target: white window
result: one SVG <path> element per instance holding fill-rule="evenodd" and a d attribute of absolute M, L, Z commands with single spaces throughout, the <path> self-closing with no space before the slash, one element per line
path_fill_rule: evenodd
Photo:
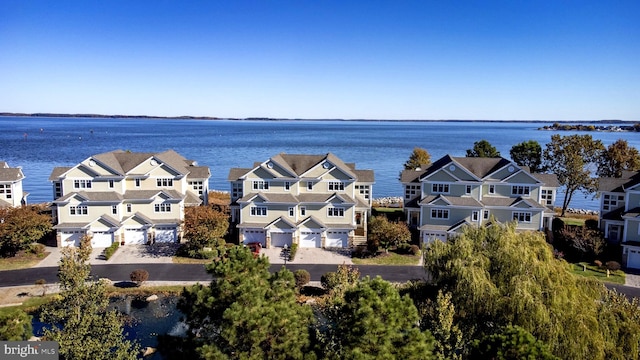
<path fill-rule="evenodd" d="M 490 213 L 489 210 L 484 210 L 483 213 L 483 219 L 488 220 L 486 219 L 490 219 L 489 218 Z"/>
<path fill-rule="evenodd" d="M 192 187 L 192 189 L 200 195 L 204 194 L 203 193 L 204 186 L 203 185 L 203 181 L 190 181 L 189 180 L 188 185 Z"/>
<path fill-rule="evenodd" d="M 132 212 L 132 204 L 126 204 L 126 209 L 128 213 Z"/>
<path fill-rule="evenodd" d="M 292 217 L 295 215 L 295 209 L 294 207 L 290 207 L 288 208 L 289 216 Z"/>
<path fill-rule="evenodd" d="M 109 180 L 108 183 L 109 188 L 114 188 L 114 180 Z"/>
<path fill-rule="evenodd" d="M 260 180 L 255 180 L 257 181 L 253 181 L 253 185 L 252 186 L 254 190 L 268 190 L 269 188 L 269 182 Z"/>
<path fill-rule="evenodd" d="M 431 218 L 438 219 L 448 219 L 449 217 L 449 210 L 445 209 L 432 209 L 431 212 Z"/>
<path fill-rule="evenodd" d="M 359 193 L 359 194 L 363 196 L 364 199 L 370 199 L 370 189 L 369 185 L 356 185 L 355 188 Z"/>
<path fill-rule="evenodd" d="M 169 203 L 162 203 L 158 204 L 155 204 L 154 207 L 154 211 L 157 212 L 171 212 L 171 204 Z"/>
<path fill-rule="evenodd" d="M 77 206 L 70 206 L 69 210 L 71 215 L 75 216 L 86 215 L 88 214 L 88 210 L 87 206 L 79 205 Z"/>
<path fill-rule="evenodd" d="M 531 212 L 513 212 L 513 219 L 523 223 L 530 223 L 531 221 Z"/>
<path fill-rule="evenodd" d="M 0 184 L 0 194 L 4 194 L 4 195 L 7 199 L 11 199 L 12 197 L 12 192 L 11 185 L 9 184 Z"/>
<path fill-rule="evenodd" d="M 331 181 L 329 182 L 328 183 L 328 190 L 331 191 L 344 191 L 344 183 L 339 181 Z"/>
<path fill-rule="evenodd" d="M 344 208 L 340 208 L 330 207 L 329 206 L 327 216 L 332 217 L 344 217 Z"/>
<path fill-rule="evenodd" d="M 302 206 L 300 208 L 300 216 L 306 216 L 306 207 Z"/>
<path fill-rule="evenodd" d="M 310 181 L 307 181 L 307 189 L 308 191 L 312 191 L 313 190 L 314 182 Z"/>
<path fill-rule="evenodd" d="M 112 213 L 113 215 L 117 215 L 118 213 L 118 207 L 117 205 L 113 205 L 112 208 Z"/>
<path fill-rule="evenodd" d="M 527 186 L 516 185 L 512 186 L 512 195 L 518 195 L 529 196 L 530 192 L 530 186 Z"/>
<path fill-rule="evenodd" d="M 262 207 L 254 206 L 250 208 L 250 212 L 251 216 L 266 216 L 267 214 L 267 209 L 266 207 Z"/>
<path fill-rule="evenodd" d="M 479 211 L 472 211 L 472 215 L 471 217 L 472 221 L 478 221 L 479 217 Z"/>
<path fill-rule="evenodd" d="M 77 189 L 92 188 L 91 184 L 92 184 L 91 180 L 74 180 L 74 188 Z"/>
<path fill-rule="evenodd" d="M 449 193 L 449 184 L 438 183 L 434 183 L 433 185 L 432 183 L 432 193 Z"/>
<path fill-rule="evenodd" d="M 488 193 L 491 194 L 495 194 L 495 185 L 489 185 L 489 188 Z"/>
<path fill-rule="evenodd" d="M 285 191 L 290 191 L 291 183 L 290 181 L 285 181 L 284 186 Z"/>
<path fill-rule="evenodd" d="M 406 185 L 405 188 L 405 198 L 406 200 L 410 200 L 417 196 L 420 192 L 420 185 Z"/>
<path fill-rule="evenodd" d="M 543 205 L 545 205 L 549 206 L 553 205 L 553 190 L 542 189 L 541 192 L 541 201 Z"/>
<path fill-rule="evenodd" d="M 172 187 L 173 185 L 173 179 L 169 178 L 158 178 L 157 181 L 157 187 Z"/>
<path fill-rule="evenodd" d="M 472 186 L 470 185 L 466 185 L 465 190 L 465 194 L 471 194 L 472 190 Z"/>
<path fill-rule="evenodd" d="M 135 182 L 135 187 L 139 187 L 141 186 L 141 182 L 139 178 L 138 180 L 136 177 Z"/>
<path fill-rule="evenodd" d="M 604 211 L 608 211 L 613 210 L 621 206 L 624 201 L 624 196 L 620 195 L 614 195 L 606 194 L 604 195 L 603 196 L 603 209 Z"/>

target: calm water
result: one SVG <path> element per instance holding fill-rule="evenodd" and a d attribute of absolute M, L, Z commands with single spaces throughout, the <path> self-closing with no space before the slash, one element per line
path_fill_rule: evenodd
<path fill-rule="evenodd" d="M 553 121 L 530 123 L 504 122 L 419 122 L 397 121 L 296 121 L 169 120 L 74 118 L 28 118 L 0 117 L 0 160 L 8 161 L 11 166 L 22 166 L 26 177 L 23 184 L 31 203 L 52 201 L 52 190 L 48 178 L 54 166 L 72 166 L 92 155 L 117 149 L 145 152 L 156 152 L 173 149 L 185 156 L 211 168 L 210 189 L 229 191 L 227 176 L 231 167 L 252 167 L 253 163 L 282 152 L 320 154 L 332 152 L 346 162 L 354 162 L 359 169 L 374 169 L 376 180 L 373 190 L 373 197 L 402 196 L 402 189 L 397 176 L 415 146 L 426 148 L 434 160 L 448 153 L 454 156 L 464 156 L 474 142 L 483 139 L 487 140 L 508 158 L 511 146 L 526 140 L 535 140 L 544 146 L 555 132 L 536 130 L 541 126 L 550 125 Z M 620 138 L 626 139 L 631 145 L 640 148 L 640 133 L 627 133 L 589 132 L 593 137 L 608 145 Z M 577 193 L 570 207 L 597 209 L 597 202 Z M 563 131 L 561 135 L 580 133 Z"/>

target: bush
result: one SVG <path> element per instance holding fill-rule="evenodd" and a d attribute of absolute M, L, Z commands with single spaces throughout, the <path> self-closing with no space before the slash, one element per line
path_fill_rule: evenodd
<path fill-rule="evenodd" d="M 609 261 L 605 263 L 605 267 L 609 270 L 613 271 L 620 270 L 621 268 L 621 264 L 615 261 Z"/>
<path fill-rule="evenodd" d="M 149 276 L 149 272 L 144 269 L 137 269 L 130 273 L 130 279 L 131 281 L 136 283 L 137 286 L 141 286 L 144 282 L 148 280 Z"/>
<path fill-rule="evenodd" d="M 29 245 L 28 252 L 34 254 L 39 257 L 41 257 L 44 253 L 46 249 L 45 245 L 38 243 L 33 243 Z"/>
<path fill-rule="evenodd" d="M 598 230 L 598 220 L 594 219 L 586 219 L 585 222 L 585 226 L 587 229 L 594 230 Z"/>
<path fill-rule="evenodd" d="M 307 270 L 301 269 L 294 271 L 294 275 L 297 289 L 302 287 L 310 282 L 310 274 Z"/>
<path fill-rule="evenodd" d="M 411 245 L 410 248 L 410 254 L 416 256 L 420 254 L 420 247 L 417 245 Z"/>
<path fill-rule="evenodd" d="M 104 250 L 104 255 L 107 261 L 113 255 L 120 245 L 120 243 L 118 242 L 114 242 L 109 247 Z"/>
<path fill-rule="evenodd" d="M 594 265 L 598 267 L 598 268 L 602 268 L 602 261 L 598 260 L 594 260 Z"/>
<path fill-rule="evenodd" d="M 358 245 L 353 250 L 351 256 L 357 258 L 367 258 L 372 257 L 372 255 L 369 251 L 367 247 L 368 246 Z"/>
<path fill-rule="evenodd" d="M 289 253 L 289 261 L 293 261 L 295 258 L 298 248 L 298 244 L 296 243 L 291 245 Z"/>

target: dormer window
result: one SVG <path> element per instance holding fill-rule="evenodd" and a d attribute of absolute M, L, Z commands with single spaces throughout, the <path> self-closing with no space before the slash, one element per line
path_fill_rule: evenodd
<path fill-rule="evenodd" d="M 172 187 L 173 185 L 173 179 L 169 178 L 158 178 L 157 181 L 157 187 Z"/>
<path fill-rule="evenodd" d="M 512 187 L 512 195 L 521 195 L 526 196 L 528 197 L 530 193 L 530 186 L 527 186 L 515 185 L 513 186 Z"/>
<path fill-rule="evenodd" d="M 268 190 L 269 188 L 269 182 L 260 180 L 255 180 L 257 181 L 253 181 L 253 190 Z"/>
<path fill-rule="evenodd" d="M 312 181 L 307 181 L 307 189 L 308 191 L 312 191 L 313 190 L 314 182 Z"/>
<path fill-rule="evenodd" d="M 439 183 L 436 183 L 432 184 L 432 193 L 449 193 L 449 184 Z"/>
<path fill-rule="evenodd" d="M 75 189 L 79 189 L 92 188 L 92 184 L 91 180 L 74 180 L 74 187 Z"/>
<path fill-rule="evenodd" d="M 331 191 L 344 191 L 344 183 L 339 181 L 330 181 L 328 184 L 328 190 Z"/>
<path fill-rule="evenodd" d="M 488 193 L 491 194 L 495 194 L 495 185 L 489 185 Z"/>

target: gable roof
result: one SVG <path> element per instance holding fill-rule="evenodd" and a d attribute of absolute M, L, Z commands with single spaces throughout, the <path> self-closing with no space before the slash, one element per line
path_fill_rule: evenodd
<path fill-rule="evenodd" d="M 469 171 L 477 177 L 482 179 L 512 163 L 512 162 L 502 157 L 496 158 L 467 157 L 455 157 L 451 159 L 453 160 Z"/>
<path fill-rule="evenodd" d="M 610 177 L 603 177 L 598 179 L 598 191 L 609 192 L 624 192 L 628 189 L 640 183 L 640 172 L 624 171 L 622 177 L 618 178 Z"/>
<path fill-rule="evenodd" d="M 4 161 L 0 161 L 0 181 L 7 182 L 11 182 L 21 180 L 25 177 L 20 167 L 13 168 L 9 167 L 8 163 Z"/>
<path fill-rule="evenodd" d="M 322 155 L 294 154 L 280 153 L 270 158 L 267 162 L 272 161 L 287 172 L 290 173 L 293 178 L 298 177 L 304 177 L 305 174 L 320 164 L 326 161 L 337 167 L 351 178 L 364 182 L 374 182 L 374 174 L 373 170 L 356 170 L 354 163 L 346 163 L 333 154 L 329 153 Z M 254 163 L 254 168 L 231 168 L 227 180 L 232 181 L 238 180 L 250 172 L 258 168 L 262 167 L 263 163 Z"/>

